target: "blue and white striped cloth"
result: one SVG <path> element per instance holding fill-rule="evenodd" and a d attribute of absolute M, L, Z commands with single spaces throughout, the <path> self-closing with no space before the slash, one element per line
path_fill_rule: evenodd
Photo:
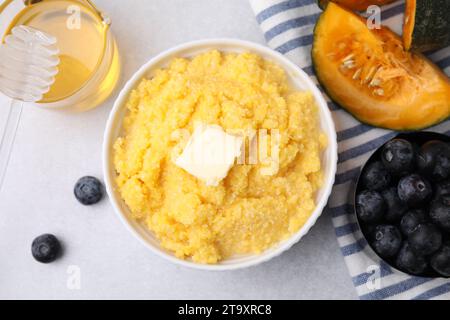
<path fill-rule="evenodd" d="M 359 122 L 327 98 L 336 125 L 339 149 L 339 158 L 335 185 L 325 213 L 331 215 L 338 242 L 357 292 L 361 299 L 450 299 L 450 280 L 412 277 L 392 269 L 379 261 L 366 243 L 355 221 L 351 198 L 356 179 L 362 165 L 374 150 L 397 133 L 391 131 L 373 128 Z M 312 33 L 316 21 L 321 11 L 314 0 L 249 0 L 269 46 L 285 55 L 305 70 L 315 80 L 316 80 L 311 64 L 310 52 L 313 39 Z M 382 8 L 382 22 L 401 34 L 402 18 L 404 3 L 400 1 Z M 428 56 L 450 75 L 450 47 L 433 53 Z M 450 120 L 429 130 L 450 134 Z"/>

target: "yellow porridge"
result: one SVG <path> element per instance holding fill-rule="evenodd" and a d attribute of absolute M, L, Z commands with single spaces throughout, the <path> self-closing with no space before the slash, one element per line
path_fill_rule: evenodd
<path fill-rule="evenodd" d="M 315 209 L 315 193 L 322 183 L 320 154 L 326 145 L 326 136 L 319 131 L 318 108 L 311 93 L 294 91 L 290 86 L 284 71 L 278 66 L 252 53 L 233 54 L 211 51 L 189 59 L 174 59 L 167 69 L 158 70 L 151 79 L 144 79 L 131 94 L 127 103 L 128 112 L 123 124 L 123 134 L 114 144 L 114 165 L 117 172 L 117 183 L 121 196 L 132 213 L 133 217 L 146 225 L 160 241 L 162 246 L 180 258 L 189 258 L 198 263 L 214 263 L 236 254 L 259 253 L 285 239 L 300 229 Z M 188 137 L 180 133 L 180 129 L 192 134 L 198 122 L 219 126 L 225 131 L 254 130 L 267 129 L 269 156 L 274 156 L 271 145 L 275 132 L 279 132 L 277 168 L 267 175 L 267 161 L 250 162 L 244 151 L 244 161 L 234 163 L 225 178 L 216 185 L 208 185 L 175 164 L 172 155 L 180 152 L 180 146 L 186 145 Z M 244 148 L 250 145 L 254 138 L 247 138 Z M 257 138 L 258 151 L 262 144 Z"/>

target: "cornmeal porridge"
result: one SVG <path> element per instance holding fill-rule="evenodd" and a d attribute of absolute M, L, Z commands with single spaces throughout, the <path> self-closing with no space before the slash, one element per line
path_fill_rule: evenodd
<path fill-rule="evenodd" d="M 144 79 L 130 95 L 127 104 L 128 113 L 123 122 L 123 132 L 114 145 L 114 165 L 117 172 L 117 183 L 120 194 L 132 213 L 133 218 L 144 223 L 160 241 L 161 246 L 183 259 L 190 258 L 195 262 L 212 264 L 237 254 L 257 254 L 287 238 L 300 229 L 311 215 L 315 207 L 315 193 L 323 182 L 320 159 L 321 151 L 326 147 L 327 139 L 319 128 L 318 109 L 311 93 L 295 91 L 290 85 L 282 68 L 252 53 L 233 54 L 210 51 L 189 59 L 175 58 L 167 68 L 158 70 L 151 79 Z M 262 161 L 254 163 L 234 163 L 223 180 L 210 186 L 175 164 L 173 153 L 179 154 L 189 138 L 177 133 L 181 129 L 193 134 L 196 123 L 219 126 L 228 132 L 245 129 L 258 130 L 266 128 L 269 142 L 273 131 L 279 132 L 277 169 L 270 174 L 263 170 L 268 164 Z M 250 144 L 249 138 L 243 147 Z"/>

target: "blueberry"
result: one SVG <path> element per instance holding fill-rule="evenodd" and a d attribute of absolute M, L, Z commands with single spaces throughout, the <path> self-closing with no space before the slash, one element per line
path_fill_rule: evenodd
<path fill-rule="evenodd" d="M 400 269 L 412 274 L 417 275 L 421 274 L 426 270 L 427 266 L 427 262 L 424 257 L 416 254 L 411 248 L 407 241 L 405 242 L 400 250 L 398 255 L 396 259 L 396 266 Z"/>
<path fill-rule="evenodd" d="M 77 200 L 84 205 L 91 205 L 97 203 L 102 199 L 103 195 L 103 186 L 101 182 L 97 178 L 89 176 L 86 176 L 79 179 L 76 184 L 74 189 L 74 193 Z"/>
<path fill-rule="evenodd" d="M 415 162 L 415 151 L 413 145 L 409 141 L 402 139 L 393 139 L 385 144 L 382 149 L 381 154 L 381 159 L 385 167 L 393 174 L 398 176 L 402 176 L 406 174 L 411 172 L 414 168 Z"/>
<path fill-rule="evenodd" d="M 427 220 L 425 211 L 422 209 L 414 209 L 409 211 L 402 217 L 402 218 L 400 222 L 400 228 L 403 234 L 407 237 L 416 229 L 418 225 L 426 222 Z"/>
<path fill-rule="evenodd" d="M 398 195 L 400 199 L 410 207 L 416 207 L 420 206 L 428 201 L 432 195 L 432 187 L 428 180 L 417 174 L 412 174 L 402 178 L 399 182 L 398 187 Z"/>
<path fill-rule="evenodd" d="M 446 245 L 445 245 L 437 252 L 431 257 L 430 264 L 433 269 L 441 275 L 445 277 L 450 277 L 450 245 L 448 244 Z"/>
<path fill-rule="evenodd" d="M 34 239 L 32 243 L 31 249 L 33 257 L 38 261 L 44 263 L 48 263 L 52 262 L 57 259 L 60 254 L 61 250 L 61 246 L 58 240 L 54 235 L 48 234 L 43 234 Z"/>
<path fill-rule="evenodd" d="M 450 177 L 450 145 L 444 142 L 435 140 L 426 143 L 421 147 L 417 157 L 417 164 L 420 172 L 435 181 L 441 181 L 446 179 Z"/>
<path fill-rule="evenodd" d="M 374 237 L 374 241 L 372 245 L 377 253 L 383 258 L 390 258 L 396 255 L 400 248 L 402 243 L 402 239 L 400 231 L 396 227 L 392 225 L 380 225 L 375 228 Z"/>
<path fill-rule="evenodd" d="M 380 191 L 388 187 L 391 181 L 391 176 L 380 160 L 367 165 L 362 174 L 361 178 L 363 184 L 367 189 L 372 190 Z"/>
<path fill-rule="evenodd" d="M 438 227 L 442 228 L 445 232 L 450 232 L 450 193 L 445 195 L 441 195 L 440 197 L 433 201 L 430 207 L 430 216 L 432 220 Z"/>
<path fill-rule="evenodd" d="M 358 194 L 356 198 L 356 210 L 357 214 L 362 221 L 369 223 L 380 221 L 383 217 L 386 206 L 383 198 L 378 192 L 369 190 L 365 190 Z"/>
<path fill-rule="evenodd" d="M 408 209 L 406 205 L 402 202 L 398 196 L 397 189 L 396 187 L 392 187 L 387 189 L 382 192 L 382 195 L 385 201 L 387 209 L 386 208 L 385 219 L 389 222 L 394 222 L 399 221 Z"/>
<path fill-rule="evenodd" d="M 415 229 L 409 236 L 408 241 L 412 249 L 419 255 L 429 255 L 437 251 L 440 247 L 442 243 L 442 234 L 437 227 L 432 224 L 419 224 Z"/>
<path fill-rule="evenodd" d="M 446 194 L 450 194 L 450 180 L 444 180 L 446 181 L 442 181 L 435 184 L 435 191 L 434 195 L 435 199 L 439 198 L 441 196 Z"/>

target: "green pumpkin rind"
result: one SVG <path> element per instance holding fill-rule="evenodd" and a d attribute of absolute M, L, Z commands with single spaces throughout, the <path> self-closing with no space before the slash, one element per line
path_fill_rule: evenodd
<path fill-rule="evenodd" d="M 411 36 L 411 46 L 405 48 L 423 52 L 438 49 L 450 45 L 450 1 L 446 0 L 407 0 L 407 2 L 416 1 L 416 11 L 410 14 L 415 14 L 414 24 Z"/>

